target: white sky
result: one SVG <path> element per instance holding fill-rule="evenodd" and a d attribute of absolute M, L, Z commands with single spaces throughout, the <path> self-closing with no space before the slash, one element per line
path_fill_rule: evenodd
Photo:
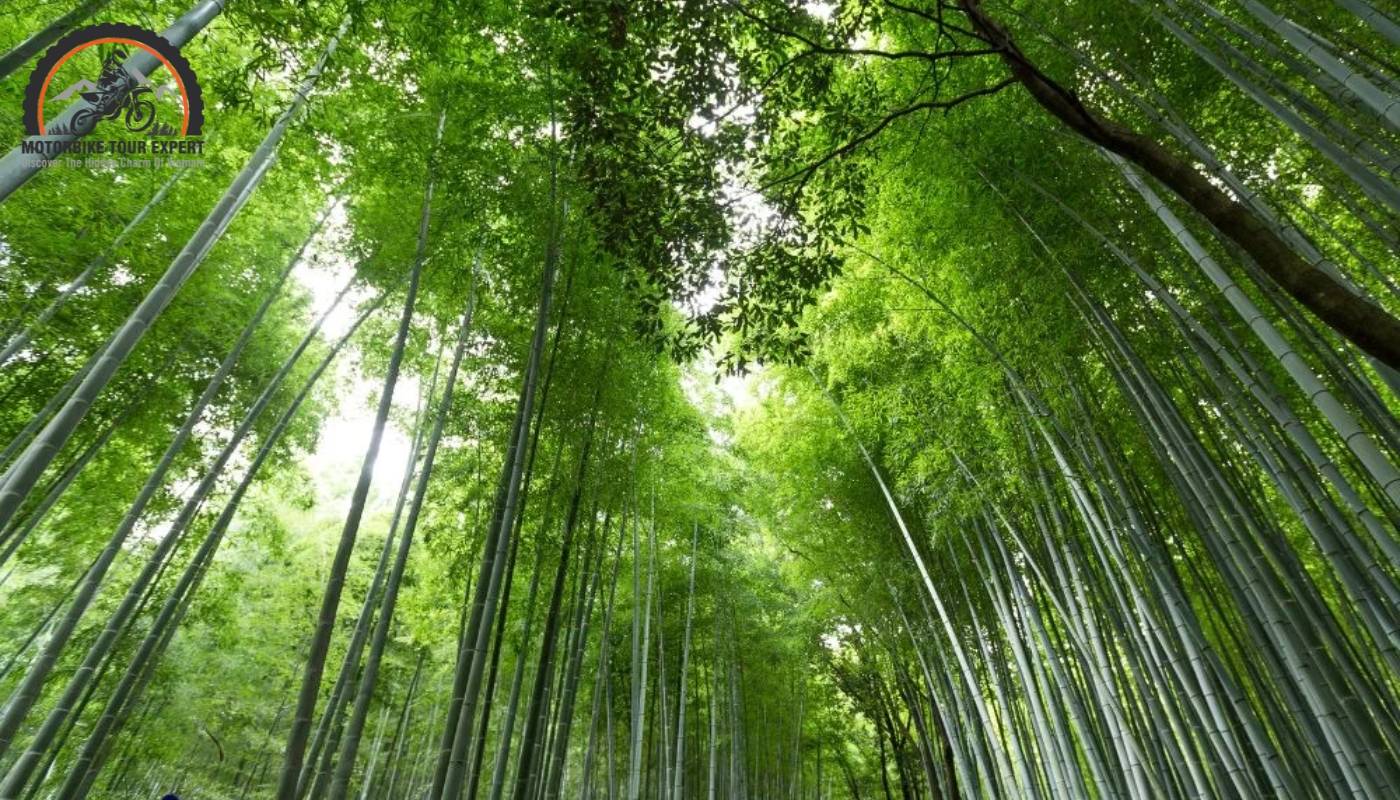
<path fill-rule="evenodd" d="M 323 422 L 316 448 L 301 459 L 314 480 L 319 501 L 335 501 L 347 496 L 352 489 L 369 445 L 379 392 L 383 386 L 382 376 L 365 376 L 360 370 L 358 345 L 353 339 L 334 363 L 327 377 L 336 388 L 337 409 Z M 332 214 L 317 246 L 313 248 L 307 260 L 311 262 L 295 271 L 295 277 L 310 294 L 313 319 L 326 311 L 353 274 L 353 265 L 339 253 L 336 243 L 344 236 L 346 219 L 340 206 Z M 369 502 L 371 507 L 388 507 L 393 505 L 411 445 L 411 435 L 396 423 L 392 414 L 385 430 L 376 461 Z M 324 339 L 334 342 L 348 331 L 364 303 L 373 297 L 371 292 L 356 287 L 328 317 L 321 331 Z M 410 417 L 417 406 L 420 384 L 417 376 L 405 371 L 399 376 L 392 403 L 400 417 Z"/>

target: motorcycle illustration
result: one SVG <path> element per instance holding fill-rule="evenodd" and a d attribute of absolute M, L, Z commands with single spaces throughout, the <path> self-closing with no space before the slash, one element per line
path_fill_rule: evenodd
<path fill-rule="evenodd" d="M 117 47 L 104 60 L 96 91 L 82 93 L 81 97 L 90 103 L 90 107 L 79 108 L 72 119 L 72 129 L 79 131 L 89 130 L 102 120 L 122 117 L 126 128 L 134 134 L 148 130 L 155 121 L 156 111 L 154 101 L 146 96 L 154 94 L 150 86 L 139 83 L 137 77 L 123 67 L 121 62 L 127 58 L 127 51 Z"/>

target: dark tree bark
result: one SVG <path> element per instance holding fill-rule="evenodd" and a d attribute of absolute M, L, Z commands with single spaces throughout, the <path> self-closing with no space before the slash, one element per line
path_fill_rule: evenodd
<path fill-rule="evenodd" d="M 1384 364 L 1400 370 L 1400 320 L 1302 258 L 1253 209 L 1222 191 L 1194 166 L 1153 139 L 1109 119 L 1085 105 L 1076 94 L 1047 76 L 1022 52 L 1007 29 L 984 10 L 981 0 L 961 0 L 960 7 L 972 22 L 976 33 L 995 48 L 1015 78 L 1041 107 L 1081 137 L 1136 164 L 1166 186 L 1226 237 L 1251 256 L 1270 277 L 1298 302 L 1349 341 Z"/>

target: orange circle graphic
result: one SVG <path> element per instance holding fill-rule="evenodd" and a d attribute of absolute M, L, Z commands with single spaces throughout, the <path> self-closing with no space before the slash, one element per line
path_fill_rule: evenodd
<path fill-rule="evenodd" d="M 190 110 L 190 104 L 183 78 L 165 57 L 147 45 L 131 39 L 120 37 L 104 37 L 89 41 L 72 49 L 59 60 L 45 77 L 40 89 L 37 111 L 40 131 L 47 131 L 44 115 L 45 100 L 50 82 L 54 76 L 71 57 L 92 46 L 108 43 L 121 43 L 137 47 L 159 60 L 178 85 L 182 103 L 183 115 L 180 136 L 186 136 L 188 131 Z"/>

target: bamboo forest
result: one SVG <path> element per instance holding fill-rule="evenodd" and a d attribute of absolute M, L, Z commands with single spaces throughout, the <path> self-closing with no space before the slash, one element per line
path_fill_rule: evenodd
<path fill-rule="evenodd" d="M 862 800 L 1400 798 L 1400 4 L 1376 0 L 0 0 L 0 800 Z"/>

